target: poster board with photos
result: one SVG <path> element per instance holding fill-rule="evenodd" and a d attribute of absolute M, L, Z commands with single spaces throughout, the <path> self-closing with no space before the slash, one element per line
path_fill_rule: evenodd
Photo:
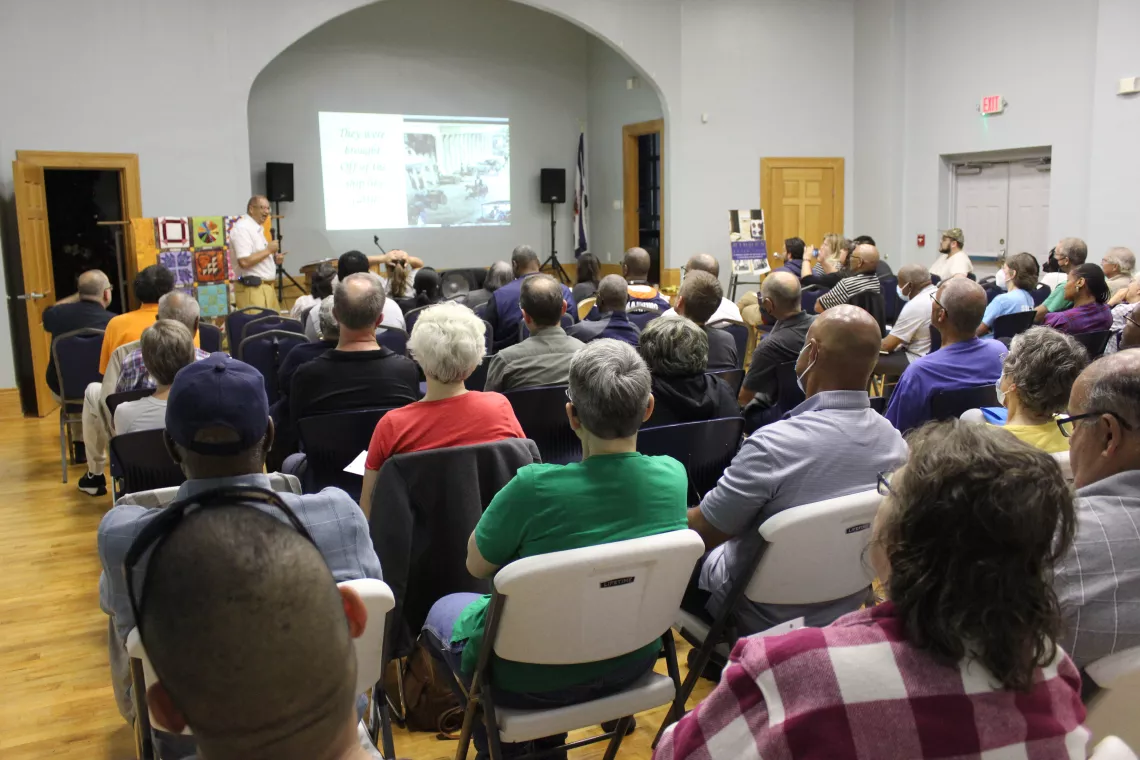
<path fill-rule="evenodd" d="M 759 209 L 739 209 L 729 211 L 730 223 L 730 240 L 732 271 L 737 274 L 762 275 L 771 270 L 768 263 L 763 212 Z"/>

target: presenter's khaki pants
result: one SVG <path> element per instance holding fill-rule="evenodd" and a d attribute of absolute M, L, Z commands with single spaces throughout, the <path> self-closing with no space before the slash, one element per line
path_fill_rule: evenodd
<path fill-rule="evenodd" d="M 266 308 L 276 311 L 280 311 L 280 306 L 277 297 L 275 285 L 269 282 L 264 282 L 256 287 L 250 287 L 237 282 L 235 286 L 235 306 L 236 310 L 251 306 Z"/>

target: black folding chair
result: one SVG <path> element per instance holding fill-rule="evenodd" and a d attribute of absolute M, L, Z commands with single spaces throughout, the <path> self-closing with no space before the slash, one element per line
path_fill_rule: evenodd
<path fill-rule="evenodd" d="M 881 337 L 885 337 L 887 333 L 886 326 L 886 308 L 884 299 L 881 293 L 868 290 L 854 294 L 850 300 L 850 304 L 863 309 L 874 317 L 880 328 Z"/>
<path fill-rule="evenodd" d="M 485 356 L 481 363 L 475 369 L 469 377 L 464 382 L 466 390 L 483 391 L 485 387 L 489 364 L 491 360 L 491 356 Z"/>
<path fill-rule="evenodd" d="M 91 383 L 99 383 L 102 378 L 99 365 L 105 330 L 90 328 L 82 328 L 55 337 L 51 345 L 51 351 L 57 376 L 60 400 L 59 434 L 61 455 L 62 483 L 68 483 L 68 463 L 74 464 L 74 441 L 71 427 L 82 422 L 82 411 L 86 388 Z"/>
<path fill-rule="evenodd" d="M 199 340 L 201 349 L 209 354 L 222 351 L 222 331 L 216 326 L 206 322 L 199 322 Z"/>
<path fill-rule="evenodd" d="M 301 322 L 275 314 L 255 318 L 245 324 L 240 337 L 239 346 L 248 338 L 258 334 L 273 331 L 279 331 L 290 332 L 304 335 L 304 326 Z"/>
<path fill-rule="evenodd" d="M 943 420 L 956 419 L 964 412 L 970 409 L 999 406 L 998 402 L 995 385 L 992 383 L 973 387 L 937 391 L 931 398 L 930 403 L 930 419 L 939 421 Z"/>
<path fill-rule="evenodd" d="M 407 352 L 407 347 L 408 333 L 401 329 L 393 326 L 394 327 L 384 327 L 376 332 L 376 339 L 379 345 L 386 347 L 394 352 L 405 356 Z"/>
<path fill-rule="evenodd" d="M 278 384 L 277 372 L 284 358 L 293 347 L 308 342 L 304 335 L 289 331 L 274 330 L 266 332 L 260 332 L 245 338 L 238 347 L 236 358 L 253 366 L 260 371 L 264 379 L 267 396 L 271 406 L 278 398 Z"/>
<path fill-rule="evenodd" d="M 504 393 L 512 405 L 515 415 L 528 438 L 534 441 L 545 463 L 564 464 L 579 461 L 581 457 L 581 444 L 563 410 L 567 401 L 566 384 L 513 390 Z"/>
<path fill-rule="evenodd" d="M 1039 283 L 1031 294 L 1033 299 L 1034 307 L 1040 306 L 1048 297 L 1051 292 L 1051 288 L 1047 285 L 1043 283 Z"/>
<path fill-rule="evenodd" d="M 344 472 L 344 467 L 353 461 L 363 450 L 367 449 L 378 421 L 391 409 L 362 409 L 356 410 L 304 417 L 297 421 L 301 449 L 306 455 L 306 469 L 303 481 L 305 493 L 315 493 L 326 487 L 338 487 L 360 502 L 362 476 Z"/>
<path fill-rule="evenodd" d="M 932 352 L 938 350 L 941 346 L 941 335 L 937 328 L 931 325 L 929 329 L 930 333 L 931 343 L 930 351 Z"/>
<path fill-rule="evenodd" d="M 144 388 L 142 389 L 132 390 L 110 394 L 105 400 L 106 405 L 111 419 L 114 419 L 115 410 L 123 403 L 134 401 L 153 395 L 156 389 L 151 388 Z"/>
<path fill-rule="evenodd" d="M 165 445 L 163 429 L 154 429 L 114 436 L 110 440 L 110 464 L 113 494 L 115 500 L 126 494 L 181 485 L 186 479 L 179 465 L 173 461 Z"/>
<path fill-rule="evenodd" d="M 897 290 L 898 282 L 897 276 L 893 275 L 889 275 L 880 277 L 880 291 L 884 301 L 885 311 L 885 319 L 888 324 L 893 324 L 897 318 L 901 309 Z"/>
<path fill-rule="evenodd" d="M 277 311 L 261 307 L 250 306 L 230 313 L 225 319 L 225 330 L 229 340 L 231 354 L 235 353 L 242 339 L 245 326 L 251 321 L 268 316 L 277 316 Z"/>
<path fill-rule="evenodd" d="M 994 339 L 1010 339 L 1032 327 L 1034 323 L 1035 311 L 1029 310 L 1021 312 L 1003 315 L 995 318 L 991 328 Z"/>
<path fill-rule="evenodd" d="M 643 429 L 638 433 L 637 450 L 642 454 L 650 456 L 666 455 L 684 464 L 689 477 L 690 503 L 699 503 L 706 493 L 714 487 L 739 450 L 742 438 L 744 422 L 742 418 L 737 417 L 661 426 Z"/>
<path fill-rule="evenodd" d="M 421 306 L 405 311 L 404 315 L 406 331 L 409 336 L 411 335 L 415 322 L 422 311 L 429 306 Z"/>
<path fill-rule="evenodd" d="M 726 382 L 732 390 L 734 395 L 738 395 L 744 379 L 745 373 L 743 369 L 735 369 L 731 370 L 722 370 L 707 372 L 706 374 L 717 377 Z"/>
<path fill-rule="evenodd" d="M 726 319 L 721 319 L 706 325 L 706 327 L 711 328 L 723 329 L 731 334 L 736 344 L 738 360 L 738 365 L 742 370 L 747 350 L 750 337 L 750 328 L 746 323 L 734 320 Z"/>
<path fill-rule="evenodd" d="M 1096 359 L 1103 355 L 1108 342 L 1112 335 L 1112 330 L 1106 330 L 1102 331 L 1097 331 L 1073 334 L 1072 337 L 1082 344 L 1087 350 L 1091 359 Z"/>
<path fill-rule="evenodd" d="M 798 386 L 796 371 L 796 361 L 781 363 L 777 368 L 777 402 L 781 410 L 789 412 L 805 400 L 805 394 Z"/>

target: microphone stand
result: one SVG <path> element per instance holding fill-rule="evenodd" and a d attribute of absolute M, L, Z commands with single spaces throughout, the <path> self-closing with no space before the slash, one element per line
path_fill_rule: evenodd
<path fill-rule="evenodd" d="M 290 274 L 284 270 L 283 264 L 276 264 L 276 282 L 278 302 L 279 308 L 283 299 L 284 278 L 286 278 L 303 294 L 308 294 L 308 291 Z M 281 252 L 281 247 L 283 240 L 283 236 L 281 232 L 281 226 L 280 201 L 275 201 L 275 232 L 274 236 L 279 245 L 278 251 Z"/>

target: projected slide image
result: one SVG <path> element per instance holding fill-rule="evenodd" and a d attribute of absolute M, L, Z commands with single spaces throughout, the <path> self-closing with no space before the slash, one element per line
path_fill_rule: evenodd
<path fill-rule="evenodd" d="M 507 119 L 391 115 L 320 112 L 319 119 L 326 225 L 329 230 L 495 225 L 510 225 L 510 175 L 509 124 Z"/>

